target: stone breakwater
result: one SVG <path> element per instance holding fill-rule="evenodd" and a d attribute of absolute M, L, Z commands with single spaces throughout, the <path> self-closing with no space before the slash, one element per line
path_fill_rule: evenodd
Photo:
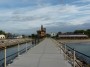
<path fill-rule="evenodd" d="M 0 48 L 13 46 L 15 45 L 24 43 L 32 41 L 32 39 L 26 38 L 24 39 L 10 39 L 0 40 Z"/>

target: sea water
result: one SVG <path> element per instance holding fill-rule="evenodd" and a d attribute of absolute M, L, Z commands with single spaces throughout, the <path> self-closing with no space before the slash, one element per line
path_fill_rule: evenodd
<path fill-rule="evenodd" d="M 18 46 L 17 45 L 6 49 L 6 55 L 8 58 L 7 59 L 7 60 L 11 60 L 9 59 L 16 57 L 14 56 L 18 56 L 16 55 L 18 54 L 11 56 L 10 55 L 14 54 L 18 52 Z M 0 65 L 5 61 L 1 59 L 5 58 L 4 57 L 4 50 L 0 50 Z M 26 44 L 23 44 L 19 46 L 19 49 L 20 51 L 24 49 L 24 51 L 26 51 L 25 47 L 26 49 Z M 32 47 L 32 44 L 31 43 L 27 43 L 27 47 Z M 8 57 L 9 55 L 11 57 Z M 1 67 L 2 67 L 4 66 L 0 66 Z M 8 63 L 8 62 L 7 61 L 7 63 Z"/>
<path fill-rule="evenodd" d="M 76 52 L 76 54 L 80 60 L 90 64 L 90 42 L 84 42 L 84 43 L 67 43 L 68 46 L 76 50 L 76 51 L 78 51 L 78 52 Z M 80 52 L 80 53 L 77 53 Z"/>

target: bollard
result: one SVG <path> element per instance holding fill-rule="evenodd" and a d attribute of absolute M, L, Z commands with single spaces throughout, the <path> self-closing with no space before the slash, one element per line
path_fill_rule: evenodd
<path fill-rule="evenodd" d="M 26 44 L 26 53 L 27 51 L 27 42 Z"/>
<path fill-rule="evenodd" d="M 19 50 L 20 52 L 19 43 L 18 45 L 18 58 L 19 56 Z"/>
<path fill-rule="evenodd" d="M 4 67 L 6 67 L 6 63 L 7 65 L 6 60 L 6 46 L 4 49 Z"/>
<path fill-rule="evenodd" d="M 76 58 L 75 53 L 75 49 L 73 49 L 73 67 L 75 67 L 75 62 Z"/>

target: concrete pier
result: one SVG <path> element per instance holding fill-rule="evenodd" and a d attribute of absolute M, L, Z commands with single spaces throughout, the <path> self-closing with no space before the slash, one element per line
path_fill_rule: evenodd
<path fill-rule="evenodd" d="M 57 48 L 56 43 L 51 40 L 52 39 L 47 38 L 40 43 L 39 44 L 32 48 L 26 53 L 20 56 L 19 57 L 19 58 L 14 60 L 13 63 L 8 65 L 7 67 L 71 67 L 71 66 L 68 62 L 64 60 L 63 54 L 60 54 L 60 50 L 58 50 L 58 46 Z"/>

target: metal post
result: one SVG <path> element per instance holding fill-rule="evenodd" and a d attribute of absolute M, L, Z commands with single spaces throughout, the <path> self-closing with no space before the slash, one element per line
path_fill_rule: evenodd
<path fill-rule="evenodd" d="M 62 52 L 62 45 L 60 45 L 60 55 Z"/>
<path fill-rule="evenodd" d="M 20 52 L 19 43 L 18 45 L 18 57 L 19 55 L 19 50 Z"/>
<path fill-rule="evenodd" d="M 27 42 L 26 44 L 26 53 L 27 51 Z"/>
<path fill-rule="evenodd" d="M 6 67 L 6 46 L 4 49 L 4 67 Z"/>
<path fill-rule="evenodd" d="M 65 43 L 64 53 L 65 51 L 64 55 L 65 53 L 65 61 L 66 59 L 66 45 Z"/>
<path fill-rule="evenodd" d="M 75 50 L 73 50 L 73 67 L 75 67 L 75 58 L 76 60 L 75 54 Z"/>

